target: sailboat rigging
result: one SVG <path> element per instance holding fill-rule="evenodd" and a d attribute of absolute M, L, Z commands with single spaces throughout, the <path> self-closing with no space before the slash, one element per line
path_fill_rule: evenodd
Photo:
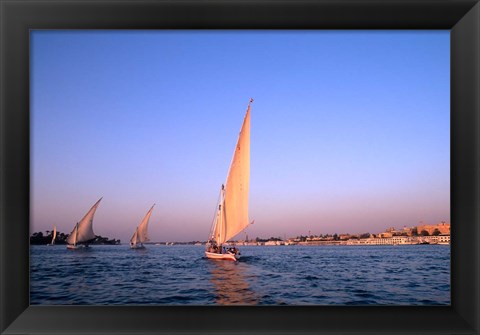
<path fill-rule="evenodd" d="M 250 110 L 253 99 L 250 99 L 236 145 L 234 153 L 227 176 L 226 182 L 221 188 L 219 201 L 206 248 L 205 254 L 207 258 L 231 260 L 235 261 L 240 257 L 240 253 L 236 247 L 231 247 L 227 249 L 222 245 L 245 229 L 249 225 L 248 212 L 248 201 L 250 170 Z"/>
<path fill-rule="evenodd" d="M 154 204 L 147 213 L 141 222 L 137 227 L 130 241 L 130 248 L 135 249 L 143 249 L 146 247 L 142 244 L 148 241 L 149 241 L 148 232 L 148 226 L 149 220 L 153 210 Z"/>
<path fill-rule="evenodd" d="M 67 243 L 67 249 L 73 250 L 88 247 L 88 243 L 96 237 L 93 231 L 93 220 L 95 212 L 102 198 L 100 198 L 90 209 L 84 217 L 80 221 L 76 223 L 75 227 L 69 235 L 66 241 Z"/>

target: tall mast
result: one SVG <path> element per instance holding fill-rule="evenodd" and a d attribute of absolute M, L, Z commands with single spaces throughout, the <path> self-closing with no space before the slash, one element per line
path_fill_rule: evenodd
<path fill-rule="evenodd" d="M 224 203 L 225 188 L 223 184 L 222 185 L 221 192 L 220 211 L 220 226 L 219 235 L 222 236 L 223 236 L 225 228 L 226 221 L 224 216 L 225 210 L 225 201 Z"/>

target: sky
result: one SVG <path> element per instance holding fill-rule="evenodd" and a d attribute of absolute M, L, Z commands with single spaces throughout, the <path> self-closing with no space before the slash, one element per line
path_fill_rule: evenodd
<path fill-rule="evenodd" d="M 389 227 L 399 228 L 450 220 L 450 31 L 213 31 L 163 30 L 127 31 L 37 30 L 31 32 L 31 232 L 51 230 L 54 224 L 62 232 L 68 233 L 98 199 L 104 197 L 95 215 L 93 227 L 96 234 L 128 241 L 148 209 L 156 203 L 149 225 L 151 241 L 180 241 L 207 240 L 221 185 L 225 180 L 249 99 L 254 98 L 251 110 L 251 165 L 249 217 L 256 222 L 236 238 L 287 237 L 310 234 L 382 232 Z"/>

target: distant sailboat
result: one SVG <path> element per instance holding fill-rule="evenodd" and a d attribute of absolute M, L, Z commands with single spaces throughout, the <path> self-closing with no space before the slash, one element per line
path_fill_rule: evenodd
<path fill-rule="evenodd" d="M 47 244 L 49 246 L 53 246 L 55 244 L 55 240 L 57 232 L 56 230 L 56 226 L 54 226 L 52 234 L 52 238 L 51 243 Z"/>
<path fill-rule="evenodd" d="M 220 193 L 220 199 L 206 248 L 205 254 L 207 258 L 215 259 L 236 260 L 239 258 L 240 254 L 235 247 L 226 249 L 223 244 L 242 231 L 249 225 L 248 212 L 248 201 L 250 170 L 250 106 L 254 99 L 251 99 L 248 106 L 237 142 L 225 185 L 222 185 Z"/>
<path fill-rule="evenodd" d="M 77 223 L 72 231 L 69 235 L 66 241 L 67 243 L 67 249 L 76 249 L 88 247 L 88 243 L 96 237 L 93 231 L 93 220 L 95 212 L 102 198 L 100 198 L 91 208 L 84 217 L 83 217 L 81 221 Z"/>
<path fill-rule="evenodd" d="M 153 210 L 154 204 L 147 213 L 141 222 L 136 229 L 130 241 L 130 248 L 135 249 L 144 249 L 145 247 L 142 243 L 149 241 L 148 232 L 148 226 L 149 220 Z"/>

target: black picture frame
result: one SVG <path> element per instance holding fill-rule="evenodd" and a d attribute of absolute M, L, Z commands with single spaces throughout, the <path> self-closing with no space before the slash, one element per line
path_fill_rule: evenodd
<path fill-rule="evenodd" d="M 108 334 L 199 333 L 209 334 L 238 333 L 242 334 L 263 333 L 295 334 L 308 333 L 337 334 L 428 334 L 479 334 L 480 277 L 479 272 L 479 194 L 480 38 L 480 6 L 476 0 L 424 0 L 420 1 L 398 0 L 304 0 L 298 1 L 184 0 L 102 0 L 98 1 L 0 0 L 1 47 L 0 118 L 1 135 L 0 180 L 0 333 L 5 334 Z M 98 306 L 29 306 L 29 180 L 30 176 L 29 71 L 29 33 L 30 29 L 450 29 L 451 33 L 451 214 L 452 229 L 451 306 L 398 307 L 294 306 L 247 307 L 189 306 L 116 307 Z"/>

